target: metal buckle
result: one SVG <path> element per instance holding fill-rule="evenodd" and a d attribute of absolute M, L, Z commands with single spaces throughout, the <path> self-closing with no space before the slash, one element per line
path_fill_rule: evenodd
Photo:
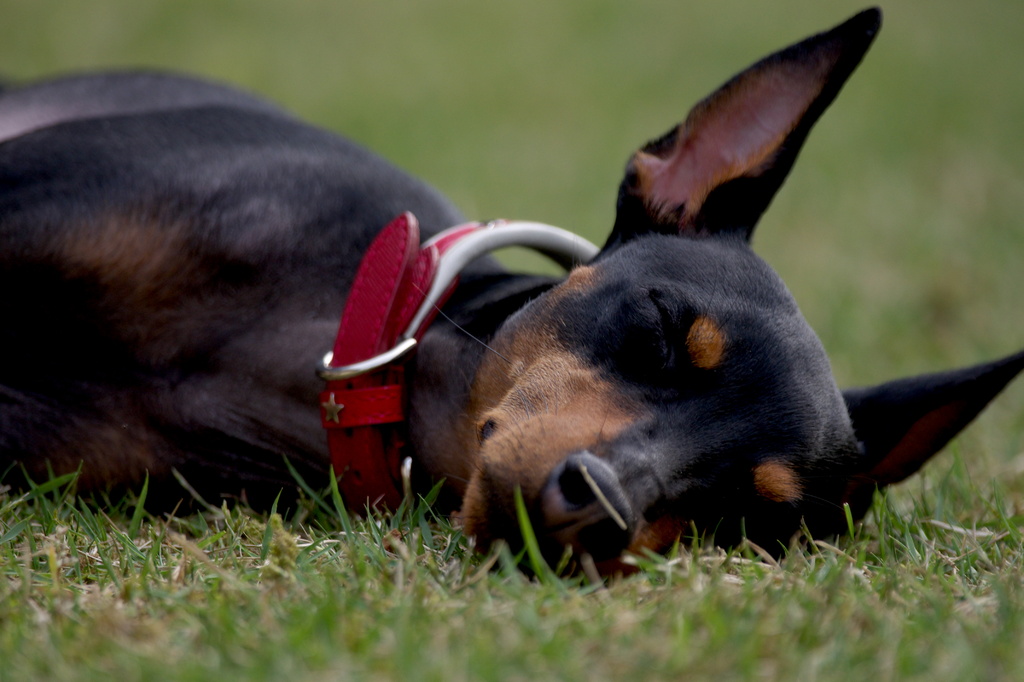
<path fill-rule="evenodd" d="M 316 372 L 321 379 L 328 381 L 347 380 L 376 370 L 399 361 L 412 352 L 418 344 L 415 338 L 409 338 L 400 341 L 395 347 L 390 350 L 372 357 L 366 360 L 348 365 L 336 367 L 329 366 L 333 356 L 333 352 L 327 352 Z"/>
<path fill-rule="evenodd" d="M 568 270 L 576 265 L 590 261 L 599 253 L 598 247 L 581 237 L 564 229 L 537 222 L 496 220 L 480 226 L 478 230 L 463 237 L 446 251 L 440 262 L 434 279 L 423 303 L 403 334 L 403 338 L 413 337 L 419 329 L 444 292 L 467 265 L 474 260 L 488 253 L 502 248 L 516 246 L 529 248 L 540 252 Z M 423 246 L 429 246 L 446 236 L 444 231 L 426 242 Z M 456 226 L 453 231 L 463 226 Z"/>
<path fill-rule="evenodd" d="M 380 369 L 401 359 L 413 351 L 417 344 L 415 336 L 429 314 L 438 304 L 442 296 L 464 267 L 477 258 L 496 249 L 512 246 L 521 246 L 534 249 L 550 257 L 568 270 L 574 265 L 591 260 L 599 251 L 598 247 L 571 232 L 545 224 L 521 221 L 494 221 L 482 225 L 448 248 L 438 265 L 437 271 L 425 298 L 393 349 L 363 361 L 339 367 L 331 367 L 332 351 L 326 354 L 316 372 L 320 378 L 329 381 L 345 380 Z M 429 246 L 445 237 L 452 230 L 464 229 L 467 225 L 460 225 L 438 234 L 423 245 Z"/>

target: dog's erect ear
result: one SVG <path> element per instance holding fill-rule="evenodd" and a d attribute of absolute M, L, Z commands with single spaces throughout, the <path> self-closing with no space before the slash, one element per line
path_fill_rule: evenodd
<path fill-rule="evenodd" d="M 916 471 L 974 419 L 980 412 L 1024 367 L 1024 351 L 999 360 L 963 369 L 895 381 L 875 387 L 847 390 L 843 393 L 862 452 L 863 459 L 847 490 L 847 498 L 857 515 L 863 515 L 874 489 L 903 480 Z"/>
<path fill-rule="evenodd" d="M 865 54 L 881 24 L 881 12 L 870 8 L 826 33 L 819 34 L 767 57 L 742 72 L 693 108 L 684 122 L 659 139 L 649 143 L 631 158 L 619 190 L 616 222 L 607 249 L 638 235 L 649 232 L 696 234 L 739 231 L 747 237 L 787 175 L 808 132 Z"/>

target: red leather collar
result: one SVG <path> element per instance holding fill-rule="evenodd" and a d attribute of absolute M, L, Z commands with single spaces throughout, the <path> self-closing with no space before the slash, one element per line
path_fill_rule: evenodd
<path fill-rule="evenodd" d="M 540 250 L 567 267 L 591 259 L 597 252 L 597 247 L 566 231 L 536 223 L 505 222 L 471 223 L 450 228 L 420 246 L 418 223 L 412 213 L 406 213 L 389 223 L 372 243 L 358 269 L 343 311 L 336 342 L 317 373 L 328 382 L 320 396 L 321 418 L 327 435 L 333 470 L 339 478 L 339 488 L 348 506 L 357 510 L 365 504 L 395 509 L 402 500 L 402 462 L 407 443 L 404 425 L 408 400 L 403 363 L 456 286 L 459 272 L 467 263 L 493 249 L 517 244 Z"/>

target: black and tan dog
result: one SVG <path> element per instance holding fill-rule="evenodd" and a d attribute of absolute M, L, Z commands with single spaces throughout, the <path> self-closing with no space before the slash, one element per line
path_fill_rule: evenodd
<path fill-rule="evenodd" d="M 566 545 L 604 560 L 638 548 L 662 549 L 691 528 L 730 543 L 742 532 L 764 546 L 786 541 L 804 522 L 814 534 L 844 529 L 844 501 L 862 517 L 876 488 L 904 479 L 947 443 L 1024 367 L 1024 353 L 969 369 L 843 392 L 836 387 L 826 355 L 781 280 L 747 245 L 752 230 L 790 169 L 809 130 L 862 58 L 879 28 L 880 13 L 871 10 L 752 65 L 694 108 L 682 124 L 636 153 L 627 166 L 611 236 L 593 261 L 574 269 L 564 281 L 508 273 L 486 258 L 469 266 L 442 317 L 428 329 L 412 362 L 407 446 L 420 485 L 443 478 L 468 532 L 483 544 L 518 537 L 513 491 L 519 488 L 546 551 L 557 556 Z M 402 211 L 413 211 L 429 234 L 462 220 L 437 193 L 350 142 L 303 124 L 265 101 L 222 87 L 161 74 L 88 75 L 6 91 L 0 99 L 0 320 L 0 469 L 36 477 L 79 469 L 82 489 L 137 484 L 148 473 L 153 488 L 173 497 L 173 468 L 204 493 L 272 494 L 292 482 L 284 456 L 308 479 L 324 481 L 329 463 L 317 408 L 320 383 L 311 370 L 330 343 L 357 264 L 376 232 Z"/>

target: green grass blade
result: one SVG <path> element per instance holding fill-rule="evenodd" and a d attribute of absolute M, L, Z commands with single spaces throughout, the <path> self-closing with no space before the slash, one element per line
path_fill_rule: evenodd
<path fill-rule="evenodd" d="M 524 551 L 530 567 L 536 577 L 543 583 L 559 582 L 558 578 L 543 556 L 523 499 L 521 489 L 517 486 L 514 491 L 514 501 L 517 518 L 524 545 Z"/>
<path fill-rule="evenodd" d="M 142 487 L 137 499 L 135 505 L 129 524 L 127 534 L 134 541 L 137 537 L 143 520 L 146 515 L 145 508 L 145 503 L 148 495 L 149 481 L 148 473 L 144 478 Z"/>

